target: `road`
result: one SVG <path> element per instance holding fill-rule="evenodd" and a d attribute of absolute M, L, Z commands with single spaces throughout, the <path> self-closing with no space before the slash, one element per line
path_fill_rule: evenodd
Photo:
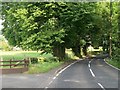
<path fill-rule="evenodd" d="M 53 70 L 48 73 L 42 74 L 35 74 L 31 75 L 23 74 L 19 74 L 3 75 L 2 78 L 2 87 L 5 88 L 13 88 L 11 89 L 1 89 L 4 90 L 19 90 L 17 89 L 20 88 L 30 88 L 27 90 L 40 90 L 41 87 L 42 89 L 43 90 L 53 90 L 57 88 L 57 89 L 58 90 L 58 88 L 64 88 L 64 90 L 69 89 L 73 89 L 77 88 L 77 90 L 120 90 L 120 89 L 118 89 L 120 83 L 119 79 L 120 81 L 119 74 L 120 76 L 120 71 L 111 67 L 112 66 L 107 65 L 101 57 L 96 57 L 98 58 L 89 59 L 79 60 L 73 63 L 72 63 L 63 69 L 61 70 L 57 73 L 56 72 L 55 74 L 56 70 Z M 20 90 L 25 90 L 23 89 L 19 89 Z M 33 89 L 34 88 L 36 89 Z"/>
<path fill-rule="evenodd" d="M 45 88 L 47 89 L 52 88 L 87 88 L 93 90 L 95 88 L 100 88 L 100 90 L 120 90 L 118 89 L 119 85 L 118 87 L 119 82 L 118 84 L 119 75 L 120 71 L 111 67 L 112 66 L 107 65 L 102 58 L 92 58 L 94 59 L 89 59 L 81 60 L 71 65 L 54 76 L 52 81 L 50 82 L 49 83 Z"/>

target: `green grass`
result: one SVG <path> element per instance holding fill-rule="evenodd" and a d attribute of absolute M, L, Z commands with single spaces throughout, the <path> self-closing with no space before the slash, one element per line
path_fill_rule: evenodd
<path fill-rule="evenodd" d="M 118 60 L 110 59 L 105 60 L 110 64 L 120 69 L 120 62 L 116 61 Z"/>
<path fill-rule="evenodd" d="M 18 60 L 23 60 L 25 58 L 29 58 L 27 57 L 32 58 L 37 58 L 41 57 L 46 59 L 44 60 L 48 60 L 46 62 L 42 61 L 37 62 L 39 63 L 31 64 L 30 62 L 29 66 L 29 70 L 25 73 L 31 74 L 42 73 L 47 72 L 52 69 L 57 67 L 64 63 L 66 60 L 64 62 L 54 61 L 54 59 L 53 55 L 49 53 L 45 54 L 41 54 L 41 52 L 33 51 L 2 51 L 4 52 L 0 52 L 0 57 L 2 57 L 4 61 L 5 60 L 11 60 L 9 59 Z M 69 53 L 67 52 L 70 56 L 70 58 L 74 56 L 73 54 L 72 56 L 72 52 L 69 51 Z M 1 67 L 4 68 L 11 68 L 9 66 L 7 67 Z M 6 64 L 10 64 L 8 63 L 3 63 Z"/>
<path fill-rule="evenodd" d="M 43 73 L 48 72 L 48 71 L 61 65 L 63 62 L 42 62 L 44 63 L 32 64 L 29 66 L 29 71 L 25 72 L 31 74 Z"/>
<path fill-rule="evenodd" d="M 4 59 L 2 60 L 11 60 L 9 59 L 18 60 L 23 60 L 23 59 L 28 57 L 31 58 L 32 57 L 33 58 L 42 57 L 46 59 L 48 61 L 49 61 L 51 62 L 41 62 L 39 61 L 38 63 L 34 64 L 30 64 L 29 67 L 29 71 L 26 72 L 30 74 L 41 73 L 48 72 L 48 71 L 61 65 L 63 62 L 60 62 L 50 61 L 51 59 L 52 61 L 53 55 L 49 53 L 47 54 L 41 54 L 41 52 L 31 51 L 2 51 L 4 52 L 0 52 L 0 57 Z M 6 67 L 1 67 L 4 68 L 11 68 L 8 66 L 4 66 Z M 4 64 L 9 64 L 9 62 L 5 62 Z M 17 66 L 16 68 L 18 68 Z"/>
<path fill-rule="evenodd" d="M 18 60 L 23 60 L 24 58 L 31 57 L 39 57 L 40 56 L 40 52 L 32 51 L 3 51 L 5 52 L 0 52 L 0 58 L 3 58 L 3 60 L 11 60 L 9 59 Z"/>

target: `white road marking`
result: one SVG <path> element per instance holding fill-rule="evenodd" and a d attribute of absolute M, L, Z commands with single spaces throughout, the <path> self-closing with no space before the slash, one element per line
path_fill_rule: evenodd
<path fill-rule="evenodd" d="M 53 81 L 53 80 L 47 85 L 49 86 Z"/>
<path fill-rule="evenodd" d="M 76 62 L 74 62 L 64 68 L 59 72 L 57 73 L 60 74 L 72 65 L 78 62 L 77 60 Z"/>
<path fill-rule="evenodd" d="M 75 80 L 63 80 L 66 82 L 74 82 L 79 83 L 81 81 Z"/>
<path fill-rule="evenodd" d="M 90 64 L 88 64 L 89 69 L 90 68 Z"/>
<path fill-rule="evenodd" d="M 56 77 L 59 76 L 59 72 L 57 75 L 56 73 Z"/>
<path fill-rule="evenodd" d="M 49 85 L 45 87 L 46 90 L 49 86 L 57 77 L 58 76 L 64 71 L 68 68 L 74 64 L 78 62 L 79 61 L 76 61 L 72 63 L 64 68 L 59 72 L 58 72 L 51 82 L 48 84 Z"/>
<path fill-rule="evenodd" d="M 104 90 L 105 90 L 105 89 L 99 82 L 98 85 Z"/>
<path fill-rule="evenodd" d="M 91 61 L 88 62 L 91 63 Z"/>
<path fill-rule="evenodd" d="M 89 69 L 93 77 L 95 77 L 95 75 L 91 69 Z"/>
<path fill-rule="evenodd" d="M 56 79 L 56 75 L 55 77 L 52 79 Z"/>

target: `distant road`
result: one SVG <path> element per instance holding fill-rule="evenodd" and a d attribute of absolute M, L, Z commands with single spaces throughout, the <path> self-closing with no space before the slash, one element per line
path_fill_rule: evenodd
<path fill-rule="evenodd" d="M 90 59 L 82 60 L 73 64 L 69 67 L 56 75 L 51 82 L 50 81 L 47 87 L 46 85 L 46 89 L 49 88 L 101 88 L 101 90 L 109 90 L 108 88 L 110 88 L 110 90 L 120 90 L 118 88 L 118 73 L 120 73 L 120 71 L 117 70 L 111 67 L 105 63 L 103 59 L 99 58 L 93 58 L 95 59 Z M 117 88 L 118 89 L 113 89 L 113 88 Z"/>

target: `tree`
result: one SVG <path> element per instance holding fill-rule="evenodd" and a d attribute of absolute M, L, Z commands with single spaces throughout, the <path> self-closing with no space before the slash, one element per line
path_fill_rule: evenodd
<path fill-rule="evenodd" d="M 66 48 L 72 48 L 72 49 L 76 56 L 77 56 L 81 57 L 81 53 L 80 51 L 82 50 L 80 50 L 82 46 L 80 41 L 84 39 L 85 40 L 84 36 L 85 38 L 88 34 L 89 36 L 89 30 L 92 28 L 93 24 L 93 17 L 92 17 L 94 14 L 95 13 L 94 10 L 96 6 L 96 3 L 68 3 L 68 5 L 67 10 L 63 12 L 62 16 L 63 20 L 62 18 L 63 25 L 66 29 L 66 32 L 67 34 L 65 38 L 65 42 Z"/>
<path fill-rule="evenodd" d="M 79 56 L 80 54 L 80 40 L 83 39 L 83 38 L 89 29 L 91 21 L 91 15 L 92 17 L 94 3 L 91 4 L 87 3 L 56 3 L 58 2 L 52 3 L 46 3 L 48 2 L 40 3 L 37 2 L 33 3 L 3 3 L 3 17 L 5 20 L 4 26 L 5 26 L 4 30 L 3 31 L 4 34 L 7 38 L 9 42 L 13 45 L 18 45 L 24 48 L 35 50 L 39 50 L 40 49 L 45 51 L 46 52 L 53 52 L 53 55 L 58 56 L 56 57 L 63 58 L 65 55 L 65 47 L 68 48 L 72 48 L 75 53 L 75 55 Z M 9 35 L 10 31 L 12 35 Z M 18 6 L 19 7 L 14 7 L 14 6 Z M 5 9 L 8 8 L 7 10 Z M 69 40 L 70 42 L 67 41 Z"/>
<path fill-rule="evenodd" d="M 58 7 L 58 3 L 3 3 L 3 14 L 2 14 L 4 21 L 5 19 L 3 33 L 6 37 L 10 43 L 10 44 L 15 45 L 19 45 L 19 46 L 24 48 L 25 49 L 39 50 L 40 49 L 45 51 L 46 52 L 52 52 L 55 54 L 52 54 L 60 58 L 64 58 L 64 56 L 65 48 L 63 48 L 64 42 L 62 39 L 63 38 L 65 34 L 64 30 L 59 24 L 59 17 L 58 17 L 60 13 Z M 59 50 L 57 50 L 61 53 L 56 53 L 55 50 L 59 49 L 57 48 L 62 48 Z M 18 6 L 19 4 L 19 7 L 15 7 L 13 6 Z M 57 14 L 58 12 L 58 16 Z"/>
<path fill-rule="evenodd" d="M 81 48 L 85 47 L 84 48 L 84 52 L 86 56 L 87 47 L 91 44 L 96 47 L 100 46 L 98 45 L 103 45 L 104 47 L 108 49 L 109 39 L 107 38 L 109 35 L 110 31 L 111 31 L 109 26 L 110 24 L 110 16 L 109 18 L 110 12 L 110 7 L 106 7 L 110 4 L 108 3 L 84 3 L 58 2 L 32 2 L 34 3 L 26 2 L 28 3 L 22 2 L 18 2 L 14 3 L 3 3 L 2 6 L 3 7 L 2 12 L 2 17 L 4 21 L 5 19 L 3 33 L 10 43 L 12 45 L 17 45 L 25 49 L 37 50 L 42 50 L 45 52 L 49 52 L 53 54 L 55 56 L 59 57 L 59 59 L 63 59 L 65 56 L 65 48 L 72 48 L 72 49 L 76 56 L 81 57 Z M 118 29 L 113 30 L 112 28 L 112 37 L 114 37 L 113 31 L 114 32 Z M 115 26 L 115 21 L 111 23 Z M 113 21 L 113 19 L 118 20 L 114 17 L 113 16 L 112 20 Z M 81 42 L 82 40 L 86 42 L 85 43 Z M 116 8 L 114 4 L 113 3 L 113 8 L 115 7 Z M 114 10 L 112 14 L 115 14 Z"/>

